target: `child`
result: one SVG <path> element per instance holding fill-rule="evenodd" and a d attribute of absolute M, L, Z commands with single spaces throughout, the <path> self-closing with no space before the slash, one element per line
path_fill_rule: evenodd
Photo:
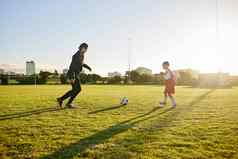
<path fill-rule="evenodd" d="M 163 76 L 165 80 L 165 85 L 164 96 L 164 100 L 160 102 L 161 107 L 164 107 L 162 106 L 166 105 L 167 99 L 167 97 L 169 97 L 171 101 L 173 107 L 176 107 L 176 102 L 172 94 L 176 93 L 175 92 L 176 79 L 176 75 L 169 69 L 169 65 L 170 65 L 168 61 L 164 61 L 166 62 L 163 62 L 162 66 L 165 71 L 165 73 L 163 73 Z"/>

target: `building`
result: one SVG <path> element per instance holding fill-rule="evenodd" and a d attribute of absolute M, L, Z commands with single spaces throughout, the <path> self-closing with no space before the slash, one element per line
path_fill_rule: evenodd
<path fill-rule="evenodd" d="M 136 69 L 134 70 L 141 75 L 144 74 L 148 75 L 152 75 L 152 70 L 144 67 L 139 67 Z"/>
<path fill-rule="evenodd" d="M 110 72 L 108 73 L 108 77 L 110 77 L 121 76 L 121 73 L 120 73 L 116 71 L 114 72 Z"/>
<path fill-rule="evenodd" d="M 36 73 L 35 68 L 36 70 L 35 66 L 35 62 L 33 61 L 27 61 L 26 64 L 26 75 L 34 75 Z"/>
<path fill-rule="evenodd" d="M 0 69 L 0 75 L 3 75 L 4 73 L 4 69 Z"/>
<path fill-rule="evenodd" d="M 63 71 L 63 74 L 67 74 L 68 70 L 69 69 L 63 69 L 62 73 Z"/>

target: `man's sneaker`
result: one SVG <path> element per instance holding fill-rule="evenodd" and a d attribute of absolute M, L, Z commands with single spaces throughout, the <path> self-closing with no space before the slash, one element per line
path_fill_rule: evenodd
<path fill-rule="evenodd" d="M 59 107 L 62 108 L 62 106 L 63 102 L 61 98 L 57 98 L 57 102 Z"/>
<path fill-rule="evenodd" d="M 71 104 L 66 104 L 66 107 L 74 109 L 72 108 L 77 108 Z"/>

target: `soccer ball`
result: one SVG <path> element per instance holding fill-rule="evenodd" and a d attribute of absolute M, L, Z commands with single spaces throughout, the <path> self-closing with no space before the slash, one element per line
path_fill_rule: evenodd
<path fill-rule="evenodd" d="M 129 101 L 127 97 L 123 97 L 120 103 L 122 105 L 127 105 Z"/>

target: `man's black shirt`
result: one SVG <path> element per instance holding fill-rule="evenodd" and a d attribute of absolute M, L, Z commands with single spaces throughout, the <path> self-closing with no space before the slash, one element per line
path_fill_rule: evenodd
<path fill-rule="evenodd" d="M 79 76 L 80 72 L 81 72 L 83 67 L 87 68 L 87 69 L 91 70 L 91 69 L 88 65 L 83 63 L 84 59 L 84 54 L 80 53 L 80 51 L 78 51 L 73 55 L 72 59 L 69 69 L 68 74 L 67 72 L 67 77 L 70 79 L 75 79 L 77 78 L 78 80 Z"/>

